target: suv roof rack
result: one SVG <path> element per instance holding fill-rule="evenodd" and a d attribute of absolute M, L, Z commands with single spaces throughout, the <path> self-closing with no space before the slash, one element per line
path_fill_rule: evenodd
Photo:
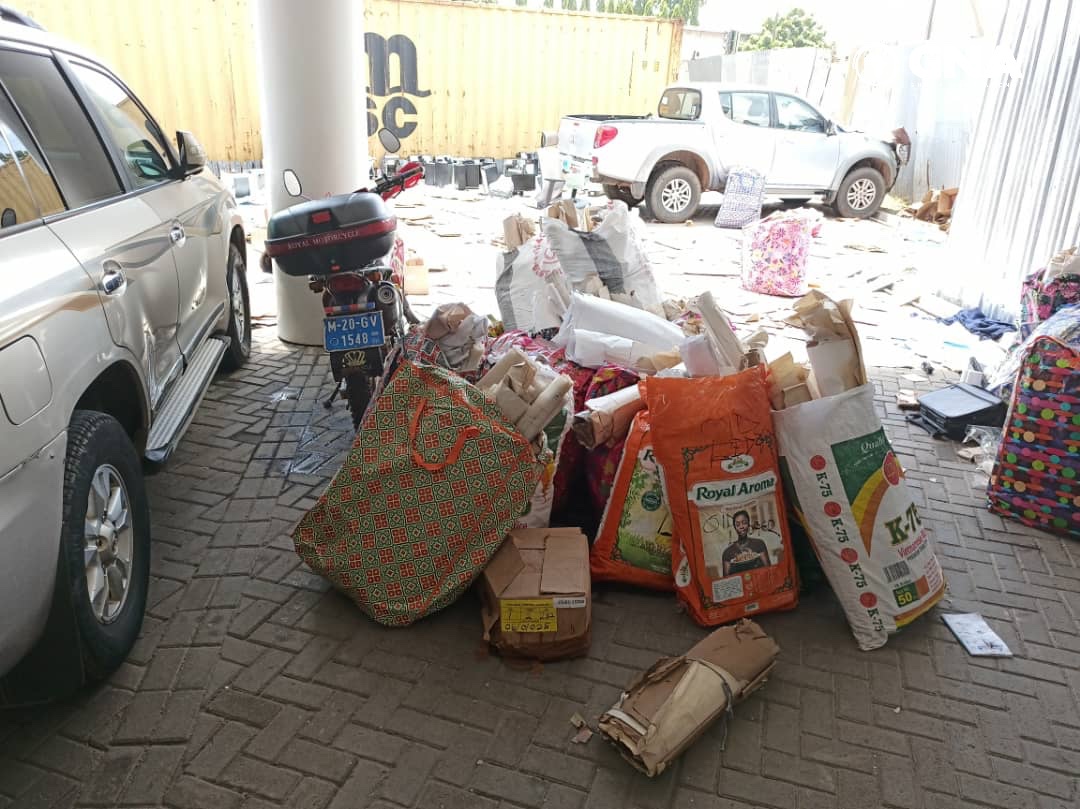
<path fill-rule="evenodd" d="M 11 8 L 5 5 L 0 5 L 0 21 L 15 23 L 40 30 L 44 31 L 45 29 L 28 15 Z"/>

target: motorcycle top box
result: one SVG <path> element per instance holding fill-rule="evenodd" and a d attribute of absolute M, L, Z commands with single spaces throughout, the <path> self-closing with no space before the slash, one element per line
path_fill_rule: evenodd
<path fill-rule="evenodd" d="M 277 262 L 282 271 L 291 276 L 327 275 L 341 271 L 357 270 L 385 256 L 393 247 L 397 220 L 377 193 L 355 192 L 299 203 L 274 214 L 267 224 L 266 253 Z"/>

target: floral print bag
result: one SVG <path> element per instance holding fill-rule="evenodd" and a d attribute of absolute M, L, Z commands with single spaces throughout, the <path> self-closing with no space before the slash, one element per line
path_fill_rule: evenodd
<path fill-rule="evenodd" d="M 778 296 L 799 297 L 807 293 L 806 268 L 811 240 L 821 226 L 816 221 L 817 214 L 808 210 L 777 214 L 742 228 L 742 286 L 749 291 Z"/>

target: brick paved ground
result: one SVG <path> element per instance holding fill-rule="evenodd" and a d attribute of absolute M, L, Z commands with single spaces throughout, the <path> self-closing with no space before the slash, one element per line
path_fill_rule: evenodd
<path fill-rule="evenodd" d="M 956 461 L 952 448 L 908 427 L 890 405 L 896 377 L 877 376 L 889 429 L 935 534 L 950 580 L 948 609 L 981 611 L 1017 654 L 1007 661 L 968 658 L 935 615 L 928 616 L 877 652 L 859 653 L 831 594 L 819 591 L 792 613 L 760 619 L 784 648 L 775 675 L 764 689 L 738 708 L 723 751 L 721 729 L 711 730 L 670 772 L 652 782 L 636 774 L 598 736 L 585 746 L 570 744 L 572 713 L 593 717 L 616 700 L 620 687 L 658 655 L 682 652 L 703 634 L 664 595 L 598 591 L 592 653 L 584 660 L 520 671 L 482 653 L 477 606 L 472 597 L 408 630 L 383 630 L 302 567 L 286 534 L 328 480 L 349 445 L 347 413 L 340 407 L 328 416 L 314 401 L 327 382 L 321 352 L 284 347 L 265 329 L 256 332 L 256 356 L 244 373 L 218 379 L 168 471 L 151 480 L 155 553 L 149 609 L 142 638 L 126 664 L 105 684 L 69 703 L 0 716 L 0 807 L 165 806 L 183 809 L 524 807 L 610 809 L 634 807 L 868 809 L 879 806 L 1062 809 L 1080 804 L 1080 545 L 1030 531 L 985 513 L 968 464 Z"/>

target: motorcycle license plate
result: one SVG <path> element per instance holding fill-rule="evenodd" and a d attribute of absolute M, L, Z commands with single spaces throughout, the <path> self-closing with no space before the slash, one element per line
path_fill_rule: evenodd
<path fill-rule="evenodd" d="M 369 313 L 324 318 L 324 348 L 330 352 L 345 351 L 383 346 L 385 342 L 382 313 L 377 311 Z"/>

